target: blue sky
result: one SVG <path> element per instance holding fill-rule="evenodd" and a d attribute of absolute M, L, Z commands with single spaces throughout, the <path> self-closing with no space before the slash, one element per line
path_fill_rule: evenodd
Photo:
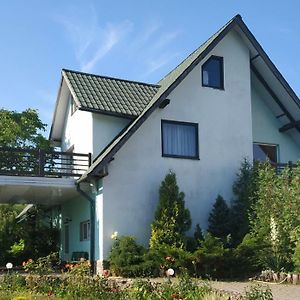
<path fill-rule="evenodd" d="M 139 0 L 83 1 L 11 0 L 1 2 L 0 15 L 0 35 L 1 39 L 0 56 L 1 63 L 0 82 L 0 107 L 19 111 L 30 107 L 38 109 L 43 122 L 50 124 L 58 90 L 61 69 L 66 68 L 104 75 L 155 83 L 236 14 L 241 14 L 244 20 L 270 57 L 298 95 L 300 95 L 300 34 L 299 1 L 239 0 L 218 0 L 212 1 L 190 0 L 183 1 L 175 0 L 145 1 Z"/>

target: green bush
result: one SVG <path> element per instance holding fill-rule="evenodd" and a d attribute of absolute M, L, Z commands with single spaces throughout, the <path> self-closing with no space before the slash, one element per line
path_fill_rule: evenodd
<path fill-rule="evenodd" d="M 268 286 L 264 286 L 260 285 L 256 284 L 258 285 L 253 285 L 245 291 L 245 295 L 244 299 L 247 300 L 273 300 L 273 296 L 271 290 Z"/>
<path fill-rule="evenodd" d="M 129 268 L 135 265 L 137 265 L 143 262 L 143 256 L 145 249 L 141 246 L 137 244 L 135 238 L 130 236 L 122 236 L 124 237 L 117 238 L 114 243 L 111 249 L 109 257 L 110 261 L 110 267 L 112 271 L 116 275 L 124 276 L 128 276 Z"/>
<path fill-rule="evenodd" d="M 216 278 L 224 276 L 225 255 L 227 251 L 224 247 L 222 242 L 220 239 L 213 236 L 209 233 L 207 234 L 202 242 L 200 247 L 198 249 L 194 254 L 194 258 L 195 272 L 197 276 L 207 277 L 209 278 L 211 277 Z"/>
<path fill-rule="evenodd" d="M 234 277 L 241 277 L 246 278 L 254 275 L 258 273 L 263 269 L 263 265 L 259 258 L 260 257 L 260 253 L 266 249 L 266 245 L 264 241 L 260 239 L 249 234 L 246 234 L 241 244 L 238 245 L 233 251 L 232 263 L 234 264 L 232 269 Z"/>

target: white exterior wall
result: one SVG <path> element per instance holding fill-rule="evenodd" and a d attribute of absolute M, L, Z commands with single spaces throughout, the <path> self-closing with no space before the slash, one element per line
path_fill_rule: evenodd
<path fill-rule="evenodd" d="M 229 33 L 215 48 L 210 55 L 224 56 L 224 64 L 225 90 L 201 87 L 201 65 L 196 66 L 193 70 L 168 97 L 172 102 L 164 109 L 157 109 L 144 123 L 123 146 L 109 165 L 109 175 L 103 178 L 103 226 L 104 258 L 107 257 L 111 244 L 110 236 L 115 230 L 121 235 L 133 235 L 142 243 L 147 244 L 150 232 L 150 226 L 158 200 L 158 189 L 167 172 L 171 169 L 176 173 L 180 190 L 185 192 L 186 206 L 190 209 L 194 227 L 198 222 L 204 229 L 207 225 L 208 215 L 218 194 L 230 200 L 232 193 L 232 186 L 238 167 L 245 156 L 252 160 L 252 133 L 249 53 L 247 48 L 235 33 Z M 199 123 L 199 146 L 200 160 L 194 160 L 162 157 L 161 148 L 161 119 L 191 122 Z"/>
<path fill-rule="evenodd" d="M 92 124 L 93 120 L 92 117 L 92 113 L 84 111 L 76 110 L 72 116 L 71 113 L 71 106 L 69 101 L 67 109 L 65 122 L 62 136 L 61 149 L 62 151 L 66 151 L 74 145 L 74 148 L 73 152 L 82 153 L 92 153 L 93 149 L 93 143 L 92 136 L 93 138 Z"/>
<path fill-rule="evenodd" d="M 95 114 L 94 112 L 93 117 L 93 151 L 94 157 L 98 155 L 115 137 L 122 129 L 128 125 L 131 120 L 127 119 L 121 118 L 100 114 Z"/>
<path fill-rule="evenodd" d="M 268 106 L 265 97 L 272 97 L 265 91 L 263 87 L 258 85 L 256 79 L 252 77 L 252 108 L 253 130 L 253 142 L 274 144 L 278 145 L 278 161 L 281 162 L 286 163 L 291 160 L 295 163 L 300 157 L 300 149 L 299 147 L 289 134 L 288 131 L 283 133 L 279 132 L 279 128 L 283 125 L 276 117 L 272 112 Z"/>

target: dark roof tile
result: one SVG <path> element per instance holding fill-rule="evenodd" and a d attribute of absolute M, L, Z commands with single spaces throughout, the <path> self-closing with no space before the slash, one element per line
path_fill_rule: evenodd
<path fill-rule="evenodd" d="M 81 108 L 84 109 L 101 110 L 110 113 L 126 115 L 131 117 L 135 117 L 139 116 L 160 88 L 158 85 L 137 82 L 83 73 L 64 69 L 63 73 L 78 101 Z"/>

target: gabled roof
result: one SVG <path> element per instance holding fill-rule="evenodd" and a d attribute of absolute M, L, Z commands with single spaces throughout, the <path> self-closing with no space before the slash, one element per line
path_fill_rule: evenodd
<path fill-rule="evenodd" d="M 158 91 L 159 87 L 160 86 L 151 84 L 125 80 L 109 77 L 90 74 L 69 70 L 63 69 L 62 74 L 66 82 L 79 109 L 84 110 L 118 115 L 126 117 L 132 117 L 134 118 L 141 114 L 147 105 Z"/>
<path fill-rule="evenodd" d="M 79 180 L 79 182 L 86 180 L 90 176 L 97 176 L 107 165 L 118 151 L 151 114 L 157 108 L 200 61 L 204 59 L 209 52 L 233 29 L 240 33 L 245 42 L 249 47 L 251 55 L 251 68 L 257 76 L 262 72 L 266 72 L 269 84 L 276 85 L 278 94 L 281 98 L 277 97 L 270 87 L 267 82 L 264 83 L 266 88 L 268 88 L 272 96 L 275 96 L 275 101 L 278 107 L 283 114 L 286 121 L 292 122 L 296 119 L 300 119 L 300 104 L 299 99 L 286 81 L 272 62 L 253 35 L 242 20 L 241 15 L 237 15 L 212 36 L 158 83 L 160 86 L 156 93 L 140 115 L 125 128 L 100 154 L 94 161 L 90 168 L 87 171 Z M 288 108 L 286 108 L 280 100 L 288 97 Z M 261 76 L 260 80 L 265 80 Z"/>

